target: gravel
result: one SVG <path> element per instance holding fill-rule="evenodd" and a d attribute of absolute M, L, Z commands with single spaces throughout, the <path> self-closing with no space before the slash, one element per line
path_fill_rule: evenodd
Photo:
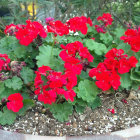
<path fill-rule="evenodd" d="M 40 102 L 37 101 L 35 107 L 27 112 L 25 116 L 19 117 L 17 119 L 13 125 L 7 126 L 2 126 L 2 129 L 14 132 L 37 135 L 50 136 L 65 136 L 63 135 L 72 136 L 92 135 L 97 134 L 104 134 L 116 131 L 121 130 L 135 126 L 140 125 L 140 93 L 138 92 L 131 91 L 128 98 L 128 93 L 125 92 L 121 93 L 118 92 L 116 95 L 112 94 L 111 95 L 101 94 L 100 97 L 102 101 L 102 106 L 95 109 L 96 110 L 91 110 L 88 106 L 82 115 L 75 112 L 69 117 L 69 121 L 62 123 L 53 118 L 52 114 L 47 109 L 43 108 L 43 107 Z M 111 108 L 115 108 L 115 114 L 113 114 L 107 110 Z M 127 99 L 128 104 L 122 102 L 122 99 Z"/>

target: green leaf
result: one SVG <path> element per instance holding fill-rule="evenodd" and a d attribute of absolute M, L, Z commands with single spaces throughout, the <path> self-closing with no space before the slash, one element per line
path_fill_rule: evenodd
<path fill-rule="evenodd" d="M 21 76 L 24 81 L 25 84 L 29 84 L 27 83 L 34 81 L 34 77 L 35 77 L 33 70 L 31 70 L 31 69 L 27 67 L 23 67 L 20 73 Z"/>
<path fill-rule="evenodd" d="M 53 43 L 53 37 L 52 33 L 48 33 L 46 38 L 45 39 L 46 42 L 49 43 Z"/>
<path fill-rule="evenodd" d="M 120 37 L 124 35 L 125 29 L 123 28 L 117 28 L 116 27 L 115 32 L 116 37 L 120 39 Z"/>
<path fill-rule="evenodd" d="M 15 48 L 16 48 L 18 41 L 17 43 L 17 39 L 13 36 L 7 36 L 5 37 L 0 40 L 0 52 L 3 54 L 8 54 L 11 59 L 14 58 L 14 53 L 13 53 Z"/>
<path fill-rule="evenodd" d="M 38 67 L 41 67 L 43 65 L 53 67 L 56 65 L 55 62 L 52 61 L 55 61 L 56 57 L 55 59 L 55 56 L 58 56 L 60 51 L 60 50 L 56 48 L 51 48 L 53 47 L 46 45 L 48 46 L 40 46 L 39 49 L 39 55 L 35 58 L 37 59 L 37 63 Z"/>
<path fill-rule="evenodd" d="M 116 28 L 116 29 L 114 33 L 115 37 L 115 41 L 114 39 L 115 43 L 119 44 L 119 43 L 124 41 L 120 40 L 120 37 L 124 35 L 125 29 L 123 28 Z"/>
<path fill-rule="evenodd" d="M 93 102 L 94 101 L 96 97 L 99 92 L 98 88 L 97 87 L 93 81 L 85 80 L 84 81 L 80 81 L 79 85 L 78 83 L 77 95 L 78 97 L 83 99 L 84 101 L 89 102 Z"/>
<path fill-rule="evenodd" d="M 63 42 L 67 43 L 67 38 L 64 36 L 59 36 L 59 34 L 56 38 L 56 40 L 60 43 L 65 43 Z"/>
<path fill-rule="evenodd" d="M 9 57 L 13 60 L 16 58 L 20 58 L 24 57 L 24 56 L 26 53 L 26 47 L 19 44 L 19 41 L 15 38 L 17 37 L 11 36 L 7 36 L 3 38 L 0 40 L 0 52 L 3 54 L 8 54 Z"/>
<path fill-rule="evenodd" d="M 106 44 L 108 44 L 113 41 L 113 38 L 108 32 L 104 34 L 100 34 L 100 39 Z"/>
<path fill-rule="evenodd" d="M 82 98 L 77 98 L 76 100 L 75 109 L 77 113 L 83 113 L 85 109 L 86 105 L 87 107 L 87 102 L 85 100 L 84 102 Z"/>
<path fill-rule="evenodd" d="M 15 90 L 17 89 L 21 89 L 23 84 L 22 80 L 18 77 L 17 76 L 13 76 L 15 77 L 12 77 L 12 79 L 8 79 L 4 81 L 6 87 L 11 88 Z"/>
<path fill-rule="evenodd" d="M 25 114 L 27 110 L 34 106 L 35 105 L 33 100 L 29 99 L 24 99 L 23 102 L 23 107 L 19 110 L 20 111 L 16 113 L 19 115 L 20 115 L 20 116 Z"/>
<path fill-rule="evenodd" d="M 97 95 L 95 99 L 93 102 L 88 103 L 88 106 L 92 108 L 93 110 L 98 107 L 101 106 L 101 100 Z"/>
<path fill-rule="evenodd" d="M 140 85 L 140 82 L 138 82 L 132 81 L 132 87 L 134 90 L 138 90 Z"/>
<path fill-rule="evenodd" d="M 87 39 L 84 43 L 85 43 L 85 45 L 90 51 L 94 51 L 97 55 L 102 55 L 106 53 L 107 51 L 107 49 L 105 45 L 101 43 L 95 42 L 95 41 L 91 39 Z"/>
<path fill-rule="evenodd" d="M 93 62 L 90 63 L 90 66 L 95 67 L 97 67 L 99 63 L 103 61 L 104 57 L 102 56 L 98 56 L 100 55 L 93 54 L 94 58 Z"/>
<path fill-rule="evenodd" d="M 130 50 L 130 45 L 129 45 L 125 43 L 120 43 L 117 47 L 117 49 L 123 49 L 125 53 L 128 53 Z"/>
<path fill-rule="evenodd" d="M 8 110 L 5 106 L 3 109 L 3 112 L 0 112 L 0 124 L 2 125 L 6 125 L 6 124 L 10 125 L 13 124 L 16 118 L 16 114 L 10 110 Z"/>
<path fill-rule="evenodd" d="M 72 43 L 73 42 L 78 41 L 82 42 L 82 39 L 78 36 L 69 36 L 68 38 L 67 36 L 68 43 Z"/>
<path fill-rule="evenodd" d="M 26 47 L 24 46 L 18 45 L 17 48 L 16 47 L 14 52 L 17 58 L 23 58 L 26 54 Z"/>
<path fill-rule="evenodd" d="M 89 76 L 87 72 L 83 71 L 82 71 L 80 75 L 80 78 L 84 80 L 85 79 L 89 78 Z"/>
<path fill-rule="evenodd" d="M 130 74 L 129 73 L 125 73 L 120 75 L 121 79 L 120 78 L 121 85 L 122 87 L 127 89 L 131 86 L 131 82 L 132 82 L 130 78 Z"/>
<path fill-rule="evenodd" d="M 2 91 L 4 92 L 1 92 L 0 97 L 0 101 L 2 98 L 6 98 L 10 95 L 15 93 L 19 93 L 18 92 L 17 90 L 14 90 L 10 88 L 6 88 Z"/>
<path fill-rule="evenodd" d="M 64 122 L 64 121 L 68 120 L 69 115 L 71 115 L 73 110 L 73 106 L 70 104 L 65 102 L 64 104 L 52 104 L 50 108 L 50 110 L 54 117 L 60 121 L 60 122 Z"/>
<path fill-rule="evenodd" d="M 140 83 L 140 71 L 138 72 L 139 71 L 134 71 L 137 69 L 132 69 L 131 71 L 130 78 L 131 80 L 136 82 Z"/>
<path fill-rule="evenodd" d="M 0 82 L 0 95 L 5 89 L 4 82 Z"/>
<path fill-rule="evenodd" d="M 76 106 L 75 104 L 75 109 L 77 113 L 83 113 L 85 109 L 85 106 L 80 106 L 78 103 Z"/>

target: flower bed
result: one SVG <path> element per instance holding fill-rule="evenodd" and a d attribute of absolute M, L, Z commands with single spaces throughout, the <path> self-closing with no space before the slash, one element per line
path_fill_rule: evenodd
<path fill-rule="evenodd" d="M 99 25 L 93 25 L 91 19 L 83 16 L 71 18 L 65 24 L 58 20 L 56 21 L 52 18 L 46 18 L 46 26 L 43 26 L 40 22 L 27 20 L 25 25 L 18 24 L 18 25 L 11 24 L 6 26 L 4 32 L 6 36 L 0 40 L 0 85 L 0 125 L 11 125 L 18 118 L 25 115 L 27 110 L 30 109 L 28 113 L 32 112 L 31 108 L 35 108 L 36 100 L 38 100 L 43 108 L 49 110 L 52 114 L 54 118 L 61 122 L 65 122 L 69 120 L 69 118 L 74 112 L 81 113 L 88 108 L 94 109 L 102 105 L 101 102 L 101 95 L 105 98 L 112 97 L 116 100 L 117 92 L 125 97 L 118 101 L 128 104 L 127 99 L 128 95 L 123 95 L 123 91 L 138 90 L 140 82 L 139 70 L 140 68 L 139 62 L 140 38 L 140 27 L 130 27 L 126 30 L 120 27 L 110 31 L 110 27 L 113 22 L 112 16 L 108 13 L 105 13 L 97 18 Z M 111 102 L 110 106 L 106 106 L 106 111 L 111 115 L 116 114 L 116 110 L 113 102 Z M 140 101 L 136 101 L 138 106 L 139 102 Z"/>

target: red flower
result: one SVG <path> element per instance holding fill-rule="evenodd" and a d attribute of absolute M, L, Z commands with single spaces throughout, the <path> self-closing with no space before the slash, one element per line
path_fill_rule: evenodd
<path fill-rule="evenodd" d="M 125 102 L 123 103 L 128 104 L 127 100 L 123 99 L 122 98 L 122 102 Z"/>
<path fill-rule="evenodd" d="M 15 32 L 16 37 L 19 41 L 20 39 L 20 44 L 23 45 L 27 46 L 31 43 L 32 43 L 34 39 L 36 39 L 38 35 L 43 38 L 46 38 L 47 36 L 47 32 L 46 34 L 44 27 L 40 24 L 42 23 L 36 22 L 37 21 L 32 22 L 29 20 L 26 21 L 27 25 L 26 25 L 21 28 L 19 28 L 17 32 Z"/>
<path fill-rule="evenodd" d="M 14 93 L 16 94 L 11 94 L 8 98 L 9 103 L 8 101 L 7 103 L 7 107 L 8 109 L 13 111 L 14 112 L 18 112 L 23 106 L 23 98 L 20 93 Z"/>
<path fill-rule="evenodd" d="M 64 95 L 67 101 L 69 99 L 72 103 L 74 100 L 75 95 L 76 97 L 76 92 L 75 94 L 74 90 L 71 90 L 64 92 Z"/>
<path fill-rule="evenodd" d="M 19 28 L 15 25 L 13 24 L 9 24 L 11 25 L 7 25 L 4 31 L 5 34 L 14 35 L 16 30 Z"/>
<path fill-rule="evenodd" d="M 56 99 L 57 96 L 55 91 L 53 90 L 48 90 L 50 91 L 43 90 L 43 94 L 39 94 L 38 96 L 38 100 L 42 102 L 44 102 L 44 104 L 49 104 L 52 105 L 50 104 L 55 103 Z"/>
<path fill-rule="evenodd" d="M 5 70 L 10 70 L 9 64 L 10 62 L 10 57 L 9 59 L 7 54 L 0 54 L 0 71 Z"/>
<path fill-rule="evenodd" d="M 95 38 L 93 37 L 89 39 L 95 40 Z"/>
<path fill-rule="evenodd" d="M 113 109 L 109 109 L 107 110 L 113 114 L 115 114 L 115 110 Z"/>
<path fill-rule="evenodd" d="M 74 32 L 78 31 L 82 31 L 80 32 L 85 35 L 87 34 L 88 27 L 87 29 L 87 25 L 88 23 L 91 27 L 92 26 L 92 22 L 90 18 L 87 18 L 83 16 L 79 17 L 75 17 L 70 19 L 67 23 L 68 26 L 70 30 Z"/>
<path fill-rule="evenodd" d="M 44 102 L 44 104 L 50 104 L 55 103 L 58 94 L 59 95 L 65 95 L 63 96 L 67 99 L 66 100 L 70 99 L 70 101 L 74 101 L 74 98 L 76 95 L 74 91 L 72 88 L 77 85 L 77 79 L 76 74 L 75 74 L 72 72 L 73 68 L 77 69 L 76 73 L 77 71 L 78 75 L 81 71 L 81 67 L 83 67 L 79 64 L 73 67 L 73 65 L 69 65 L 69 62 L 68 65 L 66 63 L 66 70 L 64 74 L 61 73 L 63 72 L 57 72 L 53 70 L 51 70 L 51 68 L 47 66 L 43 66 L 38 68 L 38 71 L 34 72 L 36 73 L 35 82 L 34 84 L 36 89 L 35 92 L 36 95 L 38 95 L 38 100 Z"/>
<path fill-rule="evenodd" d="M 96 25 L 94 26 L 97 32 L 100 33 L 106 33 L 106 30 L 104 26 L 100 25 Z"/>
<path fill-rule="evenodd" d="M 94 68 L 89 71 L 89 76 L 92 77 L 96 77 L 96 81 L 97 80 L 95 83 L 99 88 L 103 90 L 103 91 L 108 90 L 112 87 L 113 87 L 116 91 L 121 84 L 120 79 L 120 75 L 119 77 L 118 73 L 123 74 L 129 72 L 132 67 L 135 67 L 138 62 L 138 60 L 133 56 L 132 55 L 129 59 L 128 56 L 126 54 L 122 54 L 125 52 L 121 49 L 119 49 L 113 48 L 113 49 L 108 51 L 105 56 L 107 58 L 104 61 L 104 62 L 98 64 L 97 68 Z"/>
<path fill-rule="evenodd" d="M 59 55 L 63 61 L 73 64 L 81 63 L 80 62 L 80 60 L 70 55 L 67 55 L 69 54 L 65 51 L 67 50 L 62 50 L 64 51 L 61 51 Z"/>
<path fill-rule="evenodd" d="M 50 70 L 52 69 L 48 66 L 44 66 L 43 64 L 43 66 L 38 68 L 39 74 L 45 75 L 46 77 L 46 73 L 49 69 Z"/>
<path fill-rule="evenodd" d="M 99 21 L 103 21 L 103 22 L 105 26 L 105 27 L 112 24 L 113 20 L 111 14 L 107 13 L 103 13 L 103 15 L 98 17 L 97 20 Z"/>
<path fill-rule="evenodd" d="M 60 21 L 58 20 L 56 21 L 50 21 L 48 27 L 47 25 L 48 32 L 52 32 L 61 36 L 69 34 L 69 30 L 67 26 Z"/>
<path fill-rule="evenodd" d="M 82 64 L 77 64 L 73 65 L 70 63 L 66 63 L 65 62 L 64 67 L 68 73 L 68 71 L 69 71 L 77 75 L 80 75 L 83 68 Z"/>
<path fill-rule="evenodd" d="M 134 29 L 127 29 L 126 33 L 125 31 L 125 36 L 120 37 L 121 40 L 124 40 L 124 43 L 128 43 L 131 47 L 131 50 L 135 52 L 138 52 L 140 49 L 140 28 L 139 26 L 138 30 Z"/>
<path fill-rule="evenodd" d="M 105 57 L 108 58 L 113 58 L 114 60 L 115 57 L 120 58 L 126 57 L 128 55 L 123 55 L 124 51 L 122 49 L 118 49 L 114 48 L 110 50 L 106 53 Z"/>

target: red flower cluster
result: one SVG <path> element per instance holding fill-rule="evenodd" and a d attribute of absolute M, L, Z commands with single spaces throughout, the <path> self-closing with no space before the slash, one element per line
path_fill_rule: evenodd
<path fill-rule="evenodd" d="M 18 112 L 23 106 L 23 98 L 20 93 L 14 93 L 16 94 L 11 94 L 8 98 L 9 103 L 8 101 L 7 103 L 7 107 L 8 109 L 13 111 L 14 112 Z"/>
<path fill-rule="evenodd" d="M 58 72 L 51 70 L 51 68 L 47 66 L 41 66 L 43 67 L 39 67 L 38 71 L 36 71 L 35 85 L 36 91 L 35 89 L 35 94 L 38 95 L 38 100 L 44 102 L 44 104 L 50 104 L 55 103 L 58 94 L 59 95 L 64 95 L 64 96 L 66 100 L 74 101 L 74 96 L 75 98 L 76 94 L 72 88 L 68 88 L 67 87 L 67 85 L 71 82 L 67 80 L 70 78 L 74 78 L 70 74 L 68 78 L 67 76 L 69 75 L 64 74 L 64 75 L 60 72 Z M 46 81 L 43 81 L 43 76 L 45 76 Z M 66 91 L 66 87 L 67 89 Z"/>
<path fill-rule="evenodd" d="M 112 50 L 108 51 L 106 55 L 105 54 L 106 59 L 102 62 L 98 64 L 97 68 L 94 68 L 89 71 L 89 75 L 90 77 L 94 77 L 95 76 L 97 81 L 95 82 L 97 86 L 103 90 L 103 91 L 108 90 L 112 87 L 113 87 L 113 89 L 117 90 L 121 83 L 120 82 L 120 77 L 117 73 L 122 74 L 129 72 L 132 67 L 136 67 L 136 65 L 138 62 L 138 60 L 133 56 L 132 55 L 129 59 L 128 56 L 126 54 L 122 54 L 125 52 L 121 49 L 119 49 L 113 48 Z"/>
<path fill-rule="evenodd" d="M 56 21 L 50 21 L 48 26 L 47 24 L 47 26 L 48 32 L 52 32 L 55 33 L 56 36 L 57 34 L 61 36 L 69 34 L 69 30 L 67 26 L 60 21 L 58 20 Z"/>
<path fill-rule="evenodd" d="M 10 62 L 10 57 L 9 59 L 7 54 L 0 54 L 0 71 L 5 70 L 10 70 L 10 67 L 8 65 Z"/>
<path fill-rule="evenodd" d="M 9 31 L 10 35 L 15 35 L 18 40 L 20 40 L 20 44 L 23 45 L 27 46 L 31 43 L 32 43 L 34 39 L 36 39 L 38 35 L 43 38 L 46 38 L 47 34 L 45 31 L 44 27 L 41 25 L 42 24 L 36 21 L 30 22 L 32 21 L 28 20 L 26 21 L 27 25 L 15 25 L 13 24 L 6 26 L 6 28 L 4 32 L 7 34 Z"/>
<path fill-rule="evenodd" d="M 140 49 L 140 26 L 137 31 L 137 29 L 127 29 L 126 33 L 125 31 L 125 36 L 123 36 L 119 39 L 124 40 L 124 43 L 128 43 L 131 47 L 131 50 L 135 52 L 138 52 Z"/>
<path fill-rule="evenodd" d="M 82 34 L 86 35 L 87 33 L 88 27 L 87 29 L 87 25 L 88 23 L 91 27 L 93 25 L 92 22 L 93 21 L 89 18 L 87 18 L 83 16 L 79 17 L 77 17 L 71 18 L 68 22 L 67 20 L 67 25 L 71 31 L 76 32 L 77 31 L 81 31 Z"/>
<path fill-rule="evenodd" d="M 86 46 L 85 48 L 82 43 L 78 41 L 73 42 L 75 43 L 70 43 L 65 46 L 62 44 L 60 45 L 63 50 L 64 51 L 59 52 L 61 53 L 59 54 L 63 61 L 65 61 L 65 63 L 77 64 L 81 62 L 82 59 L 82 62 L 85 58 L 86 59 L 90 62 L 93 62 L 94 57 L 93 59 L 93 57 L 89 52 Z M 80 59 L 77 57 L 79 54 L 80 58 Z"/>
<path fill-rule="evenodd" d="M 113 21 L 112 16 L 111 14 L 107 13 L 103 13 L 103 15 L 98 17 L 97 20 L 98 21 L 102 21 L 104 24 L 106 28 L 107 26 L 112 24 Z"/>
<path fill-rule="evenodd" d="M 106 28 L 107 26 L 112 24 L 113 20 L 111 14 L 107 13 L 103 13 L 103 15 L 98 17 L 97 20 L 98 21 L 102 21 L 103 23 L 103 25 L 95 25 L 95 29 L 96 29 L 98 33 L 106 33 Z"/>
<path fill-rule="evenodd" d="M 61 48 L 63 49 L 60 53 L 59 55 L 64 62 L 65 60 L 64 68 L 65 66 L 65 74 L 68 78 L 67 90 L 68 89 L 70 89 L 77 85 L 77 76 L 75 75 L 80 75 L 83 68 L 83 64 L 85 60 L 85 63 L 87 58 L 88 62 L 93 62 L 93 57 L 89 52 L 86 46 L 85 48 L 82 43 L 78 41 L 73 42 L 75 43 L 70 43 L 65 46 L 61 44 Z"/>

